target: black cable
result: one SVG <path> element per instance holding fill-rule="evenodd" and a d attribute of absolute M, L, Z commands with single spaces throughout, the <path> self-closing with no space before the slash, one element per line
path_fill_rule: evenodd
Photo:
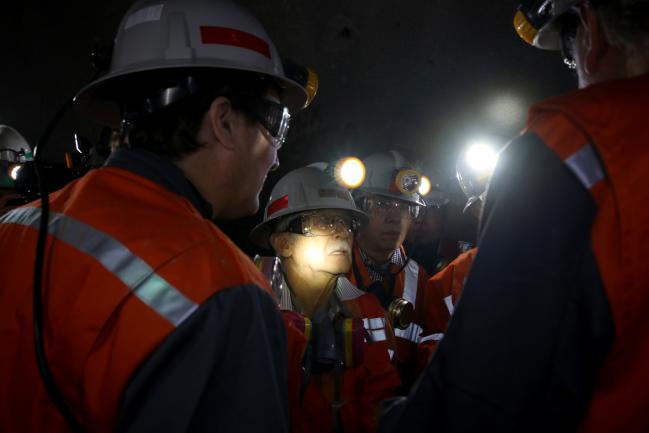
<path fill-rule="evenodd" d="M 36 148 L 34 162 L 40 191 L 41 207 L 41 214 L 34 267 L 33 296 L 34 346 L 40 375 L 47 392 L 50 398 L 73 432 L 78 433 L 84 433 L 83 428 L 67 405 L 61 393 L 53 379 L 47 360 L 44 347 L 43 331 L 42 294 L 44 288 L 43 283 L 44 254 L 48 231 L 49 213 L 49 200 L 42 162 L 44 145 L 48 140 L 52 132 L 75 99 L 70 97 L 62 106 L 47 126 Z"/>

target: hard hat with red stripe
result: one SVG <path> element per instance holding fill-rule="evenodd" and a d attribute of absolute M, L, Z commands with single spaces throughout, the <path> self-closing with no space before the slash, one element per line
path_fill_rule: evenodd
<path fill-rule="evenodd" d="M 139 77 L 144 83 L 152 72 L 164 70 L 178 70 L 184 68 L 205 70 L 211 68 L 257 73 L 272 78 L 279 89 L 281 103 L 294 113 L 307 106 L 314 99 L 318 86 L 317 75 L 311 70 L 281 58 L 264 28 L 256 18 L 240 6 L 228 0 L 141 0 L 134 4 L 127 12 L 120 23 L 114 44 L 110 67 L 107 73 L 81 90 L 74 100 L 78 104 L 100 114 L 96 116 L 106 119 L 111 116 L 114 124 L 115 108 L 105 104 L 98 108 L 98 103 L 110 101 L 110 92 L 100 92 L 106 85 L 124 77 Z"/>
<path fill-rule="evenodd" d="M 277 222 L 285 217 L 309 211 L 329 209 L 336 209 L 350 212 L 354 218 L 361 222 L 366 222 L 368 215 L 357 209 L 351 194 L 348 189 L 340 185 L 330 170 L 331 166 L 326 163 L 316 163 L 305 167 L 299 168 L 288 173 L 279 180 L 272 190 L 268 203 L 265 209 L 263 222 L 258 225 L 252 230 L 250 238 L 256 245 L 266 248 L 270 248 L 268 240 Z"/>

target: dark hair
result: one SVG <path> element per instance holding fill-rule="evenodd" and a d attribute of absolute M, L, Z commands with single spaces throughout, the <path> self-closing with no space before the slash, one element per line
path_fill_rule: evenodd
<path fill-rule="evenodd" d="M 197 151 L 201 146 L 196 139 L 201 123 L 213 100 L 219 96 L 225 96 L 230 100 L 234 109 L 241 110 L 251 122 L 252 118 L 241 107 L 240 101 L 242 96 L 260 98 L 274 85 L 272 80 L 260 74 L 237 71 L 206 69 L 180 69 L 150 73 L 138 80 L 132 79 L 120 88 L 122 117 L 121 136 L 122 147 L 145 149 L 174 161 Z M 176 102 L 168 103 L 171 97 Z"/>

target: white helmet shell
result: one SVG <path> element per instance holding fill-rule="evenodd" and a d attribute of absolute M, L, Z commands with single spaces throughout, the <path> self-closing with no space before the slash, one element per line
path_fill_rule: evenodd
<path fill-rule="evenodd" d="M 256 245 L 270 249 L 269 238 L 277 221 L 284 217 L 294 214 L 312 210 L 337 209 L 348 211 L 362 222 L 367 221 L 367 215 L 357 208 L 350 192 L 338 184 L 333 176 L 328 173 L 326 163 L 316 163 L 303 168 L 299 168 L 288 173 L 279 180 L 272 190 L 268 203 L 265 208 L 263 222 L 258 225 L 251 231 L 250 238 Z"/>
<path fill-rule="evenodd" d="M 360 197 L 369 194 L 373 194 L 385 196 L 417 204 L 425 207 L 425 203 L 418 191 L 421 175 L 400 153 L 394 150 L 389 151 L 376 153 L 369 156 L 363 160 L 366 168 L 366 177 L 364 183 L 355 192 L 355 196 Z"/>
<path fill-rule="evenodd" d="M 242 7 L 228 0 L 140 0 L 129 9 L 120 23 L 115 40 L 110 68 L 106 74 L 80 91 L 74 100 L 82 106 L 96 104 L 96 99 L 109 99 L 97 94 L 98 90 L 116 78 L 136 74 L 173 68 L 216 68 L 254 72 L 273 77 L 283 89 L 282 102 L 292 112 L 300 111 L 310 99 L 305 87 L 287 77 L 282 66 L 282 61 L 272 41 L 259 21 Z"/>

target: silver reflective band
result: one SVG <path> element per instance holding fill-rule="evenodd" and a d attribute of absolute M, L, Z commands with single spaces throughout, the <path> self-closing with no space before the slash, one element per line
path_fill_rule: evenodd
<path fill-rule="evenodd" d="M 452 300 L 452 295 L 451 295 L 444 298 L 443 299 L 448 310 L 450 315 L 452 315 L 454 311 L 454 306 Z"/>
<path fill-rule="evenodd" d="M 395 329 L 395 336 L 411 341 L 415 343 L 419 343 L 420 341 L 419 336 L 422 332 L 422 328 L 418 325 L 412 322 L 406 329 Z"/>
<path fill-rule="evenodd" d="M 382 318 L 363 318 L 363 323 L 366 330 L 368 331 L 374 342 L 380 341 L 384 341 L 387 339 L 385 331 L 385 320 Z"/>
<path fill-rule="evenodd" d="M 404 281 L 403 298 L 411 303 L 415 306 L 417 296 L 418 282 L 419 266 L 415 260 L 409 260 L 406 267 L 405 272 Z"/>
<path fill-rule="evenodd" d="M 437 333 L 422 337 L 419 339 L 419 343 L 422 343 L 428 341 L 442 341 L 440 340 L 444 337 L 444 333 Z"/>
<path fill-rule="evenodd" d="M 175 326 L 179 325 L 197 309 L 198 305 L 187 298 L 177 289 L 163 279 L 144 261 L 135 255 L 125 246 L 108 235 L 80 221 L 61 213 L 49 213 L 48 233 L 57 239 L 64 242 L 94 258 L 119 279 L 143 302 Z M 0 224 L 15 224 L 32 227 L 38 230 L 41 213 L 41 208 L 18 208 L 0 217 Z"/>
<path fill-rule="evenodd" d="M 589 189 L 594 185 L 605 177 L 601 164 L 591 144 L 587 144 L 579 150 L 566 159 L 564 161 L 587 189 Z"/>

